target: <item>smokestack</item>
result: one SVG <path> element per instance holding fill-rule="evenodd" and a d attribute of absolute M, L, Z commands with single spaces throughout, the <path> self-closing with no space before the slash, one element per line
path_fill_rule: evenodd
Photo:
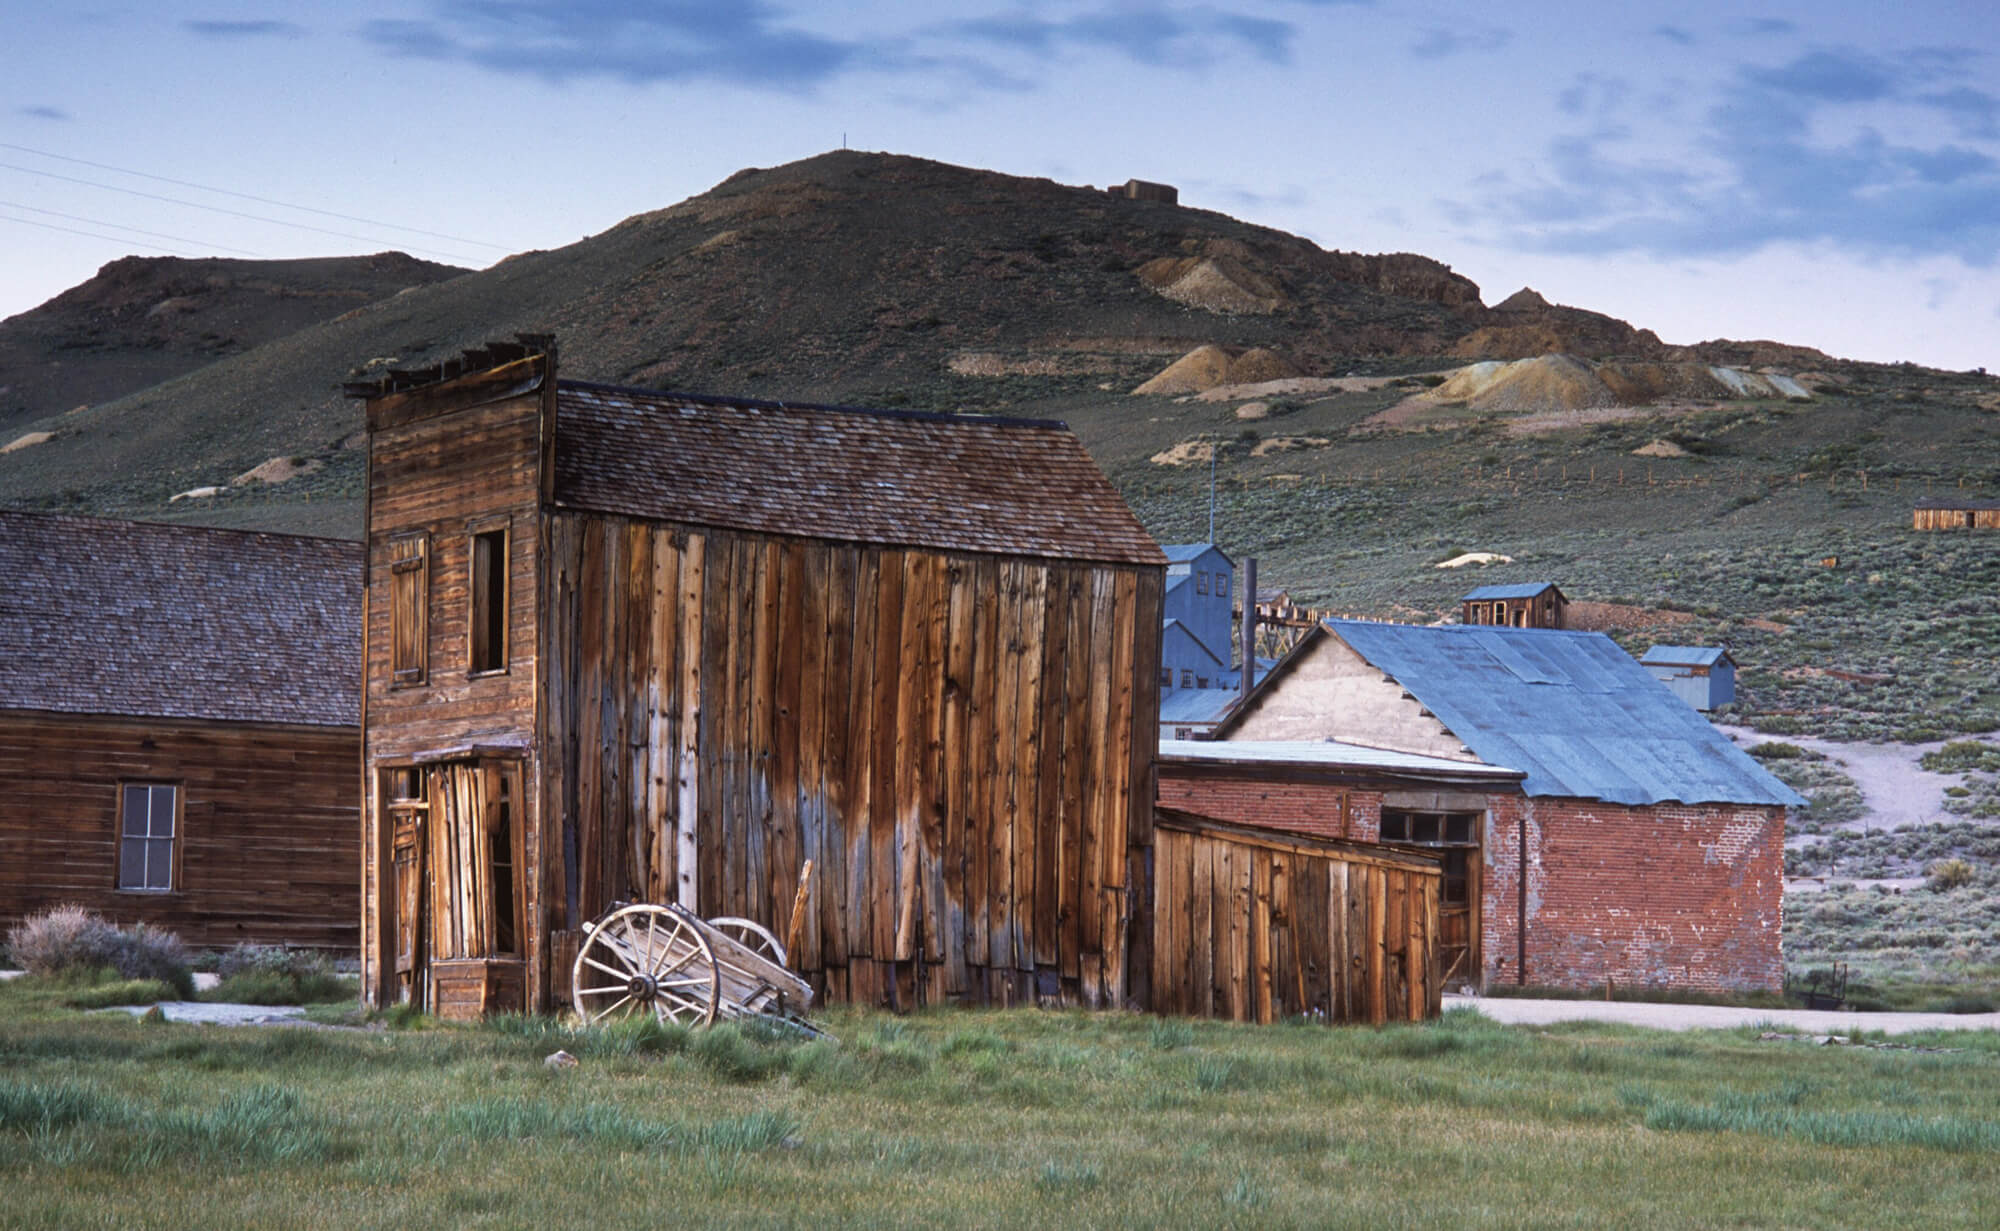
<path fill-rule="evenodd" d="M 1239 706 L 1246 703 L 1254 685 L 1255 669 L 1255 639 L 1257 623 L 1256 602 L 1257 563 L 1254 557 L 1245 559 L 1243 583 L 1240 592 L 1242 603 L 1241 629 L 1242 659 Z"/>

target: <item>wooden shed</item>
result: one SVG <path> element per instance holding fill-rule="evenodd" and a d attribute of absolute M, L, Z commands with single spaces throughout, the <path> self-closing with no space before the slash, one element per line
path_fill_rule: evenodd
<path fill-rule="evenodd" d="M 1567 627 L 1567 599 L 1554 583 L 1546 582 L 1479 586 L 1461 597 L 1461 622 L 1468 625 L 1487 625 L 1524 628 L 1562 629 Z"/>
<path fill-rule="evenodd" d="M 1926 497 L 1917 501 L 1913 511 L 1913 529 L 1920 530 L 2000 529 L 2000 501 L 1967 499 L 1960 497 Z"/>
<path fill-rule="evenodd" d="M 1738 665 L 1725 647 L 1698 647 L 1671 645 L 1656 645 L 1649 648 L 1638 660 L 1653 676 L 1697 710 L 1708 712 L 1732 703 L 1735 698 L 1735 678 Z"/>
<path fill-rule="evenodd" d="M 163 926 L 198 947 L 264 942 L 352 951 L 357 942 L 359 701 L 355 656 L 359 648 L 361 550 L 356 543 L 275 534 L 0 511 L 0 900 L 0 933 L 39 910 L 74 902 L 118 923 Z"/>
<path fill-rule="evenodd" d="M 783 930 L 804 861 L 815 867 L 794 965 L 831 998 L 895 1005 L 1063 996 L 1091 1006 L 1146 1000 L 1150 900 L 1137 895 L 1149 846 L 1163 556 L 1071 433 L 1058 423 L 712 398 L 559 381 L 549 339 L 530 338 L 364 386 L 369 443 L 363 993 L 376 1004 L 408 999 L 451 1015 L 550 1007 L 568 993 L 567 959 L 584 924 L 618 900 L 678 901 L 705 916 L 740 915 Z"/>
<path fill-rule="evenodd" d="M 1155 815 L 1152 988 L 1155 1011 L 1265 1023 L 1301 1016 L 1336 1023 L 1415 1021 L 1434 1016 L 1440 1010 L 1443 984 L 1438 957 L 1440 862 L 1422 854 L 1371 844 L 1289 833 L 1161 809 Z"/>

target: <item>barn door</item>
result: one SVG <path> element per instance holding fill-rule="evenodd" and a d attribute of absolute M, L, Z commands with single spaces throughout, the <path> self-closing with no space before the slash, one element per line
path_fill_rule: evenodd
<path fill-rule="evenodd" d="M 1478 983 L 1481 966 L 1479 904 L 1482 861 L 1479 843 L 1480 817 L 1478 813 L 1393 810 L 1385 807 L 1381 813 L 1380 836 L 1384 843 L 1417 847 L 1441 861 L 1442 875 L 1439 898 L 1439 967 L 1444 987 Z"/>
<path fill-rule="evenodd" d="M 391 833 L 391 880 L 384 890 L 389 893 L 394 943 L 393 978 L 394 1000 L 422 1005 L 425 927 L 421 916 L 424 900 L 425 800 L 419 770 L 398 768 L 382 772 L 383 799 Z"/>

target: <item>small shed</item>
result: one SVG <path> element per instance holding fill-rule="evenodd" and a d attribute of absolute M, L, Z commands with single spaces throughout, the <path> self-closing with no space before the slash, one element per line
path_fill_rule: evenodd
<path fill-rule="evenodd" d="M 1177 204 L 1178 192 L 1175 186 L 1167 184 L 1136 179 L 1129 179 L 1124 184 L 1111 186 L 1108 191 L 1111 196 L 1129 200 Z"/>
<path fill-rule="evenodd" d="M 1917 530 L 2000 529 L 2000 501 L 1967 499 L 1960 497 L 1925 497 L 1916 502 L 1913 512 L 1913 528 Z"/>
<path fill-rule="evenodd" d="M 1505 585 L 1480 586 L 1461 597 L 1462 623 L 1468 625 L 1486 625 L 1522 628 L 1562 629 L 1567 627 L 1567 599 L 1555 584 L 1547 581 Z"/>
<path fill-rule="evenodd" d="M 1375 845 L 1258 828 L 1161 808 L 1155 815 L 1153 1006 L 1156 1012 L 1266 1023 L 1297 1016 L 1338 1023 L 1416 1021 L 1435 1016 L 1441 1008 L 1442 984 L 1438 959 L 1440 864 L 1434 857 Z"/>
<path fill-rule="evenodd" d="M 1737 665 L 1726 648 L 1656 645 L 1645 652 L 1639 660 L 1654 677 L 1666 684 L 1668 688 L 1698 710 L 1706 712 L 1733 703 L 1735 693 L 1734 684 Z"/>

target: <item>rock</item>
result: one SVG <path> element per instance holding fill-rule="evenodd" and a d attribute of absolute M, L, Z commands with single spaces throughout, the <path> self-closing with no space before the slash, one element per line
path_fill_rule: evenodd
<path fill-rule="evenodd" d="M 215 497 L 227 491 L 227 487 L 220 485 L 213 485 L 194 488 L 177 494 L 170 498 L 169 504 L 186 499 L 206 499 Z"/>
<path fill-rule="evenodd" d="M 580 1063 L 576 1057 L 564 1050 L 558 1050 L 545 1058 L 544 1063 L 545 1068 L 552 1070 L 565 1070 L 577 1068 Z"/>
<path fill-rule="evenodd" d="M 41 443 L 45 443 L 54 438 L 54 434 L 46 431 L 37 431 L 23 434 L 4 446 L 0 446 L 0 455 L 12 453 Z"/>
<path fill-rule="evenodd" d="M 1236 408 L 1234 414 L 1236 419 L 1246 421 L 1262 420 L 1268 417 L 1270 412 L 1269 404 L 1264 402 L 1249 402 Z"/>

